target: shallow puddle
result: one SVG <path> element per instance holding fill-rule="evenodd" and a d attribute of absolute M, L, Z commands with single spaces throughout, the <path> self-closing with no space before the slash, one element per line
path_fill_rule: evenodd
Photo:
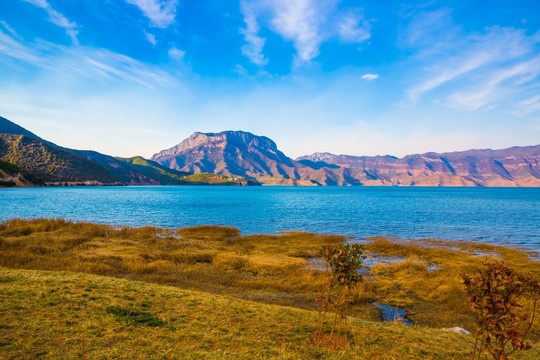
<path fill-rule="evenodd" d="M 398 322 L 408 326 L 413 325 L 411 321 L 405 317 L 406 310 L 398 308 L 393 306 L 376 303 L 371 303 L 375 306 L 381 310 L 382 320 L 385 322 Z"/>

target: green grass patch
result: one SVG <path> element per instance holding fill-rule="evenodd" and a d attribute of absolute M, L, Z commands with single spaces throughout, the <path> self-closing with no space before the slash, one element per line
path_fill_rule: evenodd
<path fill-rule="evenodd" d="M 143 324 L 148 326 L 159 327 L 165 326 L 166 322 L 162 321 L 153 314 L 147 311 L 143 311 L 132 308 L 129 308 L 117 306 L 109 306 L 104 310 L 108 313 L 114 315 L 119 318 L 135 324 Z"/>

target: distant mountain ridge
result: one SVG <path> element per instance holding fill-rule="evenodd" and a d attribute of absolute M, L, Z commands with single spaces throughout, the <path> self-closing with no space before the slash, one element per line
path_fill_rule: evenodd
<path fill-rule="evenodd" d="M 461 152 L 413 154 L 400 158 L 392 156 L 364 156 L 336 155 L 328 153 L 316 153 L 298 158 L 293 160 L 282 153 L 274 142 L 268 138 L 241 131 L 224 131 L 219 133 L 195 133 L 177 145 L 157 153 L 151 159 L 162 165 L 179 171 L 200 172 L 210 172 L 231 176 L 240 176 L 267 184 L 282 185 L 360 185 L 395 186 L 540 186 L 540 145 L 496 150 L 470 150 Z"/>
<path fill-rule="evenodd" d="M 297 161 L 309 160 L 323 162 L 349 169 L 349 174 L 360 181 L 368 181 L 383 185 L 409 185 L 444 186 L 540 186 L 540 145 L 535 146 L 515 147 L 506 149 L 496 150 L 487 149 L 463 151 L 459 152 L 414 154 L 399 158 L 391 156 L 375 156 L 371 157 L 363 156 L 337 155 L 326 153 L 315 153 L 311 155 L 297 158 Z"/>

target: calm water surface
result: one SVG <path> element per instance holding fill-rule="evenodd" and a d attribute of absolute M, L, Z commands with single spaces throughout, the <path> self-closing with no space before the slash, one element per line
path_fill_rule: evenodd
<path fill-rule="evenodd" d="M 394 235 L 405 238 L 418 238 L 433 237 L 445 239 L 461 239 L 521 245 L 533 250 L 540 250 L 540 188 L 473 188 L 341 187 L 281 187 L 163 186 L 151 187 L 130 187 L 29 188 L 23 189 L 0 189 L 0 221 L 16 218 L 61 217 L 79 221 L 87 221 L 117 225 L 179 227 L 207 224 L 229 225 L 240 228 L 244 234 L 261 233 L 295 230 L 353 235 L 358 237 L 376 235 Z"/>

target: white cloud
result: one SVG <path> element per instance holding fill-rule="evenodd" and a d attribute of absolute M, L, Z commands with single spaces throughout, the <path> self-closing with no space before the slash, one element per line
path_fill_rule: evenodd
<path fill-rule="evenodd" d="M 259 26 L 256 18 L 256 14 L 250 6 L 243 0 L 240 5 L 242 14 L 244 15 L 244 21 L 246 24 L 246 28 L 241 28 L 240 33 L 244 35 L 244 38 L 247 44 L 242 47 L 242 54 L 248 57 L 251 62 L 257 65 L 262 66 L 266 65 L 268 61 L 263 54 L 263 49 L 266 39 L 258 36 Z"/>
<path fill-rule="evenodd" d="M 170 58 L 175 60 L 179 62 L 182 61 L 186 53 L 186 52 L 175 47 L 173 47 L 169 49 L 168 53 Z"/>
<path fill-rule="evenodd" d="M 9 24 L 4 21 L 0 21 L 0 24 L 9 32 L 11 36 L 15 37 L 19 37 L 19 36 L 15 30 L 10 26 L 9 25 Z"/>
<path fill-rule="evenodd" d="M 521 101 L 516 104 L 516 108 L 514 112 L 515 115 L 519 116 L 523 116 L 536 112 L 540 112 L 540 95 L 536 95 L 529 98 L 525 99 Z"/>
<path fill-rule="evenodd" d="M 325 5 L 323 0 L 318 4 L 309 0 L 290 1 L 284 0 L 275 1 L 274 16 L 271 22 L 272 26 L 278 34 L 287 40 L 292 41 L 297 52 L 297 59 L 301 62 L 307 62 L 319 55 L 319 49 L 322 39 L 319 29 L 325 15 L 323 10 Z"/>
<path fill-rule="evenodd" d="M 144 31 L 144 33 L 147 39 L 151 44 L 155 46 L 157 43 L 157 41 L 155 35 L 151 33 Z"/>
<path fill-rule="evenodd" d="M 494 52 L 473 52 L 467 56 L 461 56 L 452 60 L 449 66 L 434 66 L 434 71 L 435 75 L 424 80 L 412 88 L 408 91 L 410 99 L 415 102 L 423 95 L 428 92 L 441 86 L 450 81 L 490 63 L 496 61 L 498 58 L 496 53 L 497 49 L 493 49 Z M 457 63 L 457 68 L 452 65 Z"/>
<path fill-rule="evenodd" d="M 479 85 L 475 85 L 473 90 L 456 92 L 449 95 L 447 103 L 451 106 L 461 109 L 472 110 L 488 107 L 502 99 L 520 91 L 522 85 L 536 79 L 540 74 L 540 56 L 530 60 L 521 62 L 506 68 L 489 71 Z M 521 116 L 529 113 L 535 111 L 535 106 L 534 99 L 538 99 L 536 96 L 528 99 L 517 102 L 514 106 L 516 108 L 514 111 L 515 115 Z"/>
<path fill-rule="evenodd" d="M 242 65 L 238 64 L 236 64 L 235 69 L 231 72 L 237 74 L 241 76 L 244 76 L 248 74 L 247 68 L 246 70 Z"/>
<path fill-rule="evenodd" d="M 0 30 L 0 56 L 5 56 L 13 59 L 18 60 L 35 65 L 39 66 L 43 66 L 43 60 L 37 53 L 37 51 L 24 45 L 16 40 L 12 37 L 5 33 Z"/>
<path fill-rule="evenodd" d="M 259 27 L 264 26 L 281 36 L 284 40 L 292 42 L 296 52 L 295 65 L 300 65 L 308 63 L 319 55 L 321 43 L 335 38 L 347 43 L 360 43 L 370 38 L 370 26 L 357 9 L 343 10 L 338 8 L 340 0 L 298 0 L 294 1 L 284 0 L 269 1 L 265 0 L 241 0 L 241 9 L 247 27 L 240 30 L 247 43 L 241 51 L 254 63 L 263 66 L 267 61 L 262 52 L 266 39 L 259 36 Z"/>
<path fill-rule="evenodd" d="M 367 81 L 371 81 L 376 79 L 380 77 L 379 76 L 378 74 L 374 74 L 369 73 L 365 74 L 360 78 Z"/>
<path fill-rule="evenodd" d="M 172 87 L 176 83 L 168 74 L 158 68 L 147 65 L 127 56 L 116 53 L 105 49 L 81 46 L 73 47 L 68 47 L 47 42 L 39 41 L 33 44 L 23 44 L 0 30 L 0 58 L 16 60 L 16 66 L 21 66 L 20 62 L 39 68 L 67 75 L 84 76 L 90 79 L 104 81 L 119 80 L 130 83 L 139 84 L 151 88 L 158 86 Z"/>
<path fill-rule="evenodd" d="M 454 41 L 460 28 L 454 24 L 451 17 L 452 12 L 448 9 L 438 9 L 433 11 L 424 11 L 417 14 L 412 18 L 405 32 L 400 34 L 401 45 L 414 48 L 419 47 L 425 47 L 427 51 L 434 50 L 438 50 L 440 46 Z"/>
<path fill-rule="evenodd" d="M 32 4 L 45 10 L 49 16 L 48 20 L 52 23 L 65 29 L 67 35 L 71 38 L 74 43 L 78 44 L 77 36 L 78 34 L 78 30 L 76 30 L 78 26 L 76 23 L 69 20 L 64 15 L 52 8 L 50 4 L 45 0 L 22 0 Z"/>
<path fill-rule="evenodd" d="M 137 6 L 142 12 L 150 21 L 153 26 L 160 28 L 166 28 L 175 22 L 176 13 L 176 9 L 178 5 L 179 1 L 177 0 L 124 0 L 128 3 Z"/>
<path fill-rule="evenodd" d="M 419 47 L 419 51 L 413 60 L 421 64 L 425 64 L 421 72 L 414 72 L 415 84 L 407 90 L 408 98 L 413 104 L 430 95 L 435 96 L 438 103 L 465 110 L 489 110 L 495 107 L 499 101 L 510 95 L 515 96 L 527 96 L 528 91 L 526 85 L 537 79 L 540 74 L 540 59 L 534 56 L 540 39 L 538 34 L 529 37 L 523 29 L 496 27 L 486 28 L 483 33 L 474 33 L 467 35 L 460 35 L 459 26 L 450 23 L 449 13 L 440 11 L 431 16 L 422 15 L 424 22 L 412 21 L 412 31 L 407 36 L 406 46 Z M 436 27 L 430 34 L 427 30 L 438 18 L 448 30 L 440 34 Z"/>
<path fill-rule="evenodd" d="M 370 24 L 364 20 L 363 16 L 356 14 L 352 13 L 344 16 L 342 22 L 338 26 L 338 32 L 340 39 L 345 42 L 352 43 L 360 43 L 367 40 L 371 38 L 370 28 Z"/>

